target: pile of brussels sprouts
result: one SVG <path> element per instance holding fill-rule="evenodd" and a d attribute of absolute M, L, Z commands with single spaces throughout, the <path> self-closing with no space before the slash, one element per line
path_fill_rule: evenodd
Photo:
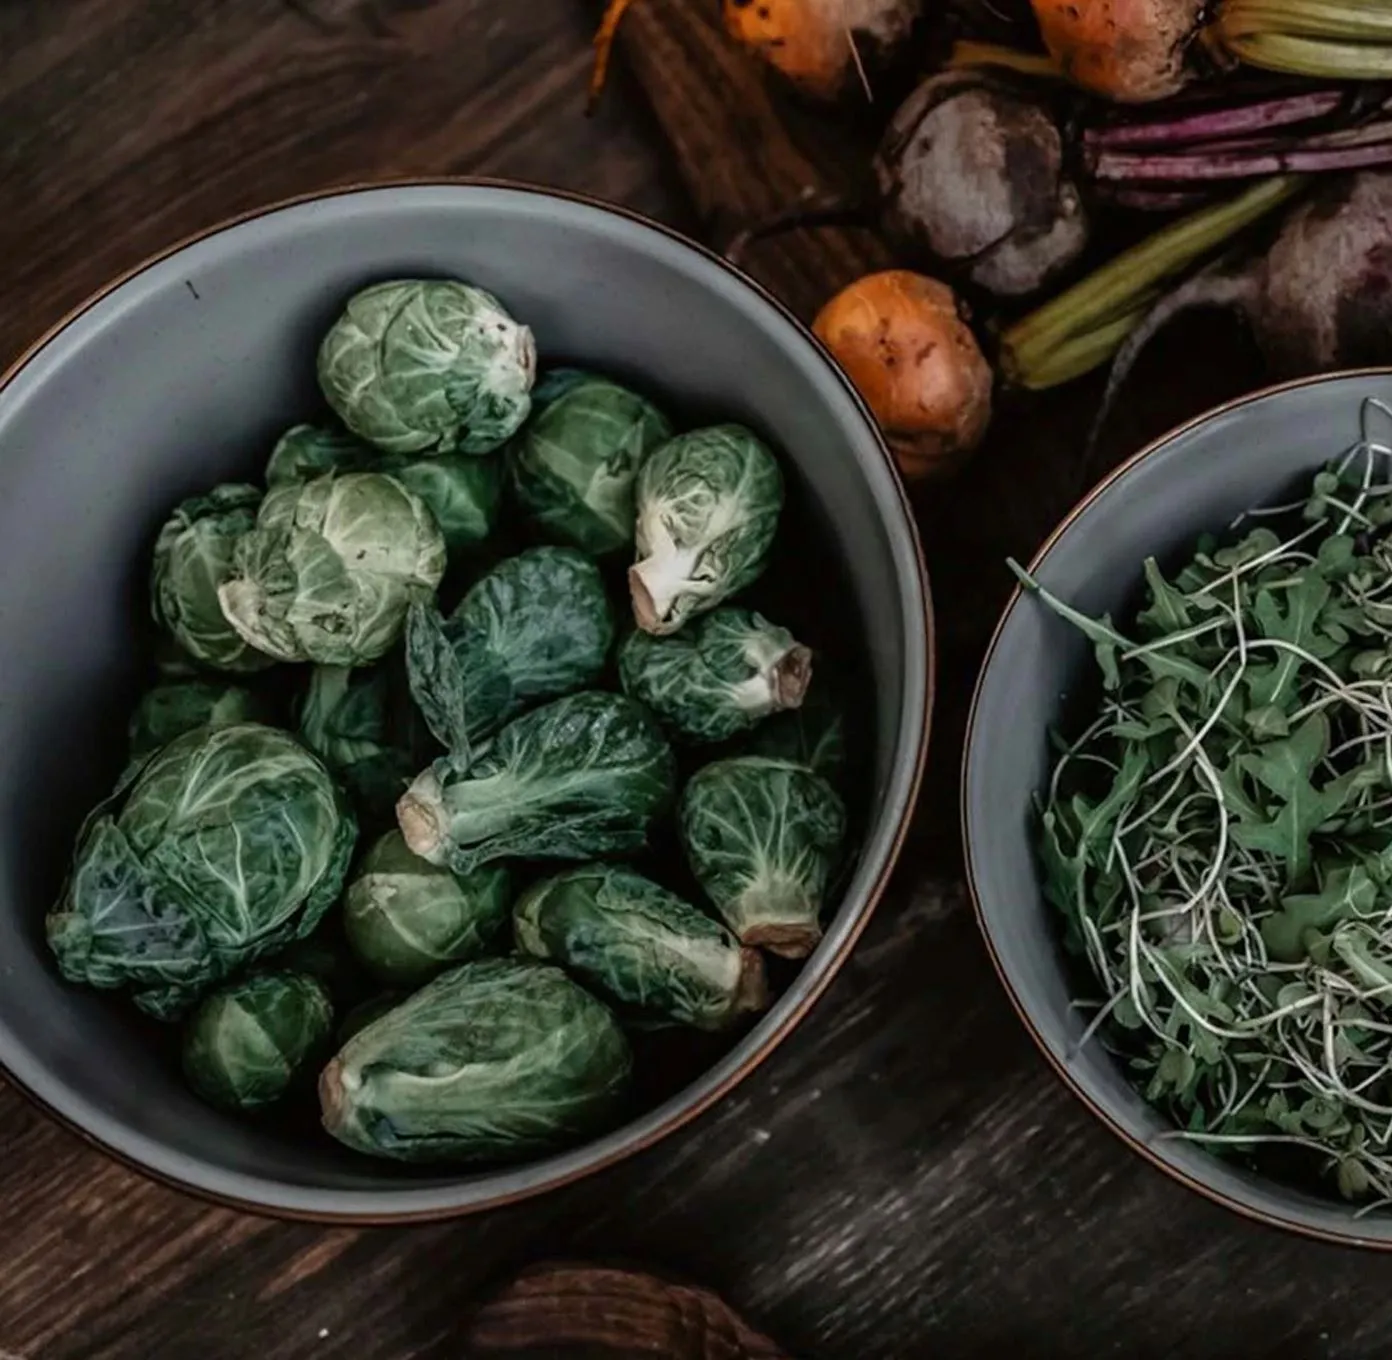
<path fill-rule="evenodd" d="M 182 1066 L 194 1091 L 224 1110 L 283 1108 L 317 1085 L 324 1128 L 363 1153 L 412 1161 L 517 1159 L 587 1136 L 626 1113 L 634 1036 L 665 1025 L 726 1032 L 769 1005 L 765 952 L 800 960 L 818 943 L 829 880 L 846 861 L 843 715 L 824 685 L 810 687 L 812 654 L 785 629 L 729 599 L 761 576 L 778 528 L 785 490 L 777 458 L 753 432 L 732 423 L 678 433 L 650 400 L 599 374 L 556 368 L 537 381 L 533 337 L 487 291 L 456 280 L 399 280 L 353 295 L 318 349 L 318 381 L 335 420 L 290 428 L 271 450 L 262 482 L 218 486 L 175 507 L 154 544 L 150 598 L 160 640 L 155 682 L 130 718 L 128 763 L 113 792 L 85 821 L 46 935 L 64 978 L 125 994 L 145 1014 L 181 1026 Z"/>

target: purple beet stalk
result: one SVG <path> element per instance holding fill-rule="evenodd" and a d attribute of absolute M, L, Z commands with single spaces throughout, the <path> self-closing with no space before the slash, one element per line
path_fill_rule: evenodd
<path fill-rule="evenodd" d="M 1206 109 L 1162 119 L 1124 122 L 1085 130 L 1081 142 L 1082 159 L 1092 181 L 1119 201 L 1156 199 L 1193 192 L 1212 182 L 1283 174 L 1352 170 L 1392 164 L 1392 96 L 1382 87 L 1371 100 L 1366 90 L 1351 96 L 1346 90 L 1317 90 Z"/>

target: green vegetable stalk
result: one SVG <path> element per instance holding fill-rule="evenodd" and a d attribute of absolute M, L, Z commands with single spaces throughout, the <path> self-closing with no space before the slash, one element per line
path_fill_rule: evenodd
<path fill-rule="evenodd" d="M 1235 235 L 1292 197 L 1305 183 L 1299 176 L 1285 176 L 1262 180 L 1229 200 L 1199 210 L 1149 236 L 1007 329 L 1001 337 L 1000 366 L 1007 380 L 1029 389 L 1044 389 L 1073 380 L 1110 360 L 1133 329 L 1144 319 L 1165 285 L 1175 280 Z"/>

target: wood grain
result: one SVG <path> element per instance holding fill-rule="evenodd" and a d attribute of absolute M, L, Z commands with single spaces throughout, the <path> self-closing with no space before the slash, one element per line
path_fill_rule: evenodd
<path fill-rule="evenodd" d="M 1392 1344 L 1387 1262 L 1258 1230 L 1176 1187 L 1129 1155 L 1048 1076 L 995 983 L 955 878 L 955 719 L 1005 583 L 1003 553 L 1027 550 L 1085 478 L 1073 449 L 1096 389 L 1085 386 L 1059 402 L 1002 401 L 997 436 L 958 483 L 925 491 L 918 504 L 942 618 L 944 692 L 932 790 L 893 888 L 849 965 L 796 1035 L 714 1112 L 648 1154 L 556 1195 L 487 1217 L 412 1230 L 359 1231 L 277 1223 L 208 1207 L 131 1175 L 0 1088 L 0 1353 L 38 1360 L 459 1360 L 480 1304 L 538 1259 L 626 1261 L 717 1289 L 757 1331 L 800 1360 L 910 1360 L 914 1357 L 1378 1357 Z M 580 118 L 592 11 L 578 0 L 181 0 L 0 0 L 0 360 L 9 356 L 106 277 L 183 234 L 271 197 L 388 172 L 490 171 L 586 189 L 709 230 L 799 190 L 834 161 L 807 150 L 816 121 L 765 121 L 782 104 L 754 70 L 726 72 L 707 0 L 640 0 L 625 47 L 632 74 L 661 73 L 700 115 L 671 127 L 668 152 L 622 70 L 596 121 Z M 1237 332 L 1202 326 L 1152 355 L 1112 452 L 1253 378 Z M 805 314 L 847 273 L 883 259 L 873 239 L 792 236 L 761 250 L 757 270 Z"/>

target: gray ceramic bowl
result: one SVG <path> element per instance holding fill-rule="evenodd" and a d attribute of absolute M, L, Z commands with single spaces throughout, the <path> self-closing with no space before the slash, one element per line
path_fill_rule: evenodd
<path fill-rule="evenodd" d="M 524 1196 L 572 1179 L 659 1139 L 724 1094 L 794 1027 L 845 958 L 881 892 L 908 823 L 925 754 L 931 694 L 930 602 L 921 557 L 902 489 L 868 412 L 808 332 L 762 292 L 713 256 L 658 227 L 592 203 L 500 183 L 389 185 L 328 194 L 269 209 L 210 232 L 143 266 L 82 307 L 24 357 L 0 384 L 0 847 L 0 1065 L 46 1109 L 127 1163 L 196 1193 L 274 1213 L 377 1221 L 447 1215 Z M 576 360 L 639 381 L 692 418 L 708 413 L 761 427 L 786 454 L 792 494 L 814 526 L 821 554 L 841 565 L 850 635 L 868 658 L 876 707 L 864 846 L 821 946 L 768 1015 L 717 1063 L 626 1127 L 560 1157 L 495 1174 L 416 1173 L 222 1117 L 192 1098 L 120 1004 L 61 983 L 42 940 L 42 918 L 58 887 L 77 821 L 114 778 L 139 663 L 132 642 L 152 536 L 175 501 L 223 479 L 258 474 L 276 433 L 318 406 L 312 361 L 318 340 L 350 292 L 383 276 L 461 274 L 489 287 L 534 328 L 543 358 Z"/>
<path fill-rule="evenodd" d="M 1070 996 L 1053 910 L 1041 898 L 1036 871 L 1031 799 L 1051 764 L 1045 736 L 1073 687 L 1093 678 L 1090 644 L 1036 600 L 1016 591 L 999 625 L 979 680 L 967 736 L 962 797 L 969 879 L 984 937 L 1009 996 L 1050 1064 L 1089 1108 L 1138 1152 L 1183 1183 L 1236 1211 L 1268 1222 L 1341 1242 L 1392 1247 L 1392 1216 L 1355 1219 L 1349 1207 L 1292 1190 L 1218 1160 L 1191 1143 L 1159 1137 L 1173 1127 L 1134 1092 L 1118 1067 L 1095 1042 L 1077 1050 L 1088 1016 L 1068 1008 Z M 1198 418 L 1140 452 L 1091 493 L 1050 537 L 1030 566 L 1043 586 L 1092 615 L 1111 610 L 1119 618 L 1137 595 L 1145 556 L 1173 562 L 1205 530 L 1220 532 L 1243 510 L 1278 500 L 1359 437 L 1359 411 L 1366 396 L 1392 404 L 1392 371 L 1370 371 L 1300 382 L 1258 393 Z"/>

